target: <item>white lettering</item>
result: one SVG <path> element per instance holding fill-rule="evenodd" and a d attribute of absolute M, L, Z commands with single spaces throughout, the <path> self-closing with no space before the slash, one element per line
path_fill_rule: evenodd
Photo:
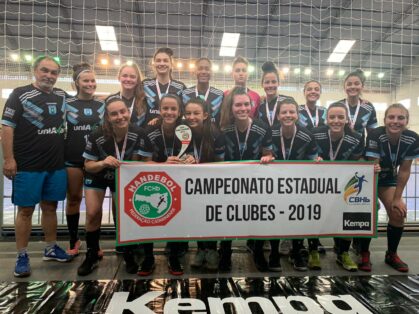
<path fill-rule="evenodd" d="M 360 302 L 350 295 L 341 295 L 337 296 L 329 295 L 317 295 L 317 300 L 327 312 L 335 314 L 373 314 L 368 309 L 363 306 Z M 339 301 L 351 307 L 351 309 L 347 310 L 342 309 L 338 307 L 335 301 Z"/>
<path fill-rule="evenodd" d="M 198 299 L 186 298 L 179 298 L 177 299 L 173 299 L 168 301 L 166 304 L 164 308 L 164 314 L 177 314 L 181 311 L 193 311 L 194 314 L 198 311 L 201 313 L 207 313 L 206 310 L 206 306 L 204 302 Z"/>

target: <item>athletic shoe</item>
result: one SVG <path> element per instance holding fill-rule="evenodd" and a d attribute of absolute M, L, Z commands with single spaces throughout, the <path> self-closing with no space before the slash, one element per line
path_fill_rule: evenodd
<path fill-rule="evenodd" d="M 289 258 L 289 261 L 293 264 L 293 268 L 298 271 L 306 271 L 308 270 L 307 265 L 307 260 L 300 254 L 291 254 Z"/>
<path fill-rule="evenodd" d="M 198 249 L 191 264 L 192 267 L 202 267 L 205 261 L 206 252 L 204 250 Z"/>
<path fill-rule="evenodd" d="M 138 269 L 138 273 L 136 273 L 140 276 L 148 276 L 152 274 L 154 270 L 155 266 L 155 262 L 154 257 L 146 257 L 141 264 L 140 268 Z"/>
<path fill-rule="evenodd" d="M 14 274 L 15 277 L 26 277 L 30 276 L 31 272 L 31 269 L 29 260 L 29 256 L 25 253 L 18 255 L 15 267 Z"/>
<path fill-rule="evenodd" d="M 308 263 L 308 268 L 312 270 L 321 270 L 321 265 L 319 252 L 315 250 L 313 250 L 309 252 Z"/>
<path fill-rule="evenodd" d="M 206 268 L 213 271 L 218 269 L 219 263 L 219 255 L 217 251 L 213 249 L 209 249 L 206 253 L 205 257 L 206 261 Z"/>
<path fill-rule="evenodd" d="M 82 244 L 81 240 L 77 240 L 73 248 L 70 248 L 66 250 L 66 253 L 71 256 L 75 257 L 79 255 L 79 252 L 82 246 Z"/>
<path fill-rule="evenodd" d="M 289 255 L 291 251 L 291 247 L 292 245 L 291 240 L 284 240 L 280 242 L 279 253 L 282 256 L 287 256 Z"/>
<path fill-rule="evenodd" d="M 263 250 L 266 251 L 270 251 L 271 249 L 270 242 L 268 241 L 264 241 Z"/>
<path fill-rule="evenodd" d="M 317 250 L 319 254 L 326 254 L 326 250 L 323 244 L 319 242 L 321 241 L 319 240 L 318 246 Z"/>
<path fill-rule="evenodd" d="M 97 255 L 97 252 L 91 251 L 93 250 L 88 250 L 86 254 L 86 256 L 83 262 L 79 267 L 77 271 L 78 275 L 81 276 L 85 276 L 90 274 L 99 264 L 99 259 Z"/>
<path fill-rule="evenodd" d="M 256 266 L 257 269 L 261 272 L 265 272 L 269 270 L 268 263 L 263 255 L 262 255 L 258 255 L 254 256 L 254 262 Z M 261 253 L 263 254 L 263 252 Z"/>
<path fill-rule="evenodd" d="M 281 272 L 282 270 L 282 268 L 280 262 L 280 256 L 277 254 L 271 254 L 269 257 L 269 262 L 268 267 L 270 271 L 277 272 Z"/>
<path fill-rule="evenodd" d="M 231 271 L 232 267 L 231 254 L 224 254 L 224 256 L 221 252 L 220 256 L 219 267 L 218 266 L 219 271 L 225 272 L 230 271 Z"/>
<path fill-rule="evenodd" d="M 183 275 L 184 271 L 183 272 L 183 267 L 180 262 L 178 257 L 177 256 L 175 257 L 169 257 L 168 264 L 168 266 L 170 274 L 177 276 Z"/>
<path fill-rule="evenodd" d="M 401 260 L 399 256 L 395 253 L 389 252 L 387 250 L 385 257 L 385 263 L 400 272 L 408 272 L 409 270 L 408 265 Z"/>
<path fill-rule="evenodd" d="M 367 272 L 371 272 L 372 268 L 372 265 L 370 261 L 370 251 L 360 252 L 361 258 L 360 264 L 359 262 L 358 265 L 358 269 Z"/>
<path fill-rule="evenodd" d="M 123 256 L 125 263 L 126 272 L 130 274 L 136 274 L 138 271 L 139 266 L 138 265 L 135 259 L 135 256 L 133 251 L 129 250 L 129 251 L 124 252 Z"/>
<path fill-rule="evenodd" d="M 49 249 L 45 248 L 44 253 L 43 260 L 47 261 L 49 260 L 53 260 L 61 262 L 67 262 L 71 261 L 73 257 L 72 256 L 67 254 L 64 250 L 57 245 L 56 244 L 51 248 Z"/>
<path fill-rule="evenodd" d="M 336 262 L 340 265 L 345 269 L 349 271 L 353 272 L 357 271 L 358 267 L 357 266 L 353 261 L 350 256 L 348 252 L 343 252 L 343 253 L 337 256 Z"/>

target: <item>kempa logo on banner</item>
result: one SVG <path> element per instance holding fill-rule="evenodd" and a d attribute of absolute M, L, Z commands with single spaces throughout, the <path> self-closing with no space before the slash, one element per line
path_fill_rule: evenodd
<path fill-rule="evenodd" d="M 371 213 L 343 213 L 343 230 L 371 230 Z"/>
<path fill-rule="evenodd" d="M 359 176 L 357 171 L 356 173 L 355 171 L 355 175 L 349 180 L 344 189 L 344 199 L 347 204 L 352 205 L 361 205 L 368 204 L 372 201 L 368 197 L 360 195 L 362 191 L 363 183 L 365 182 L 369 182 L 365 179 L 365 175 Z"/>
<path fill-rule="evenodd" d="M 173 179 L 164 172 L 141 172 L 124 187 L 125 199 L 125 206 L 124 211 L 136 222 L 141 226 L 161 226 L 165 225 L 180 211 L 181 197 L 181 188 Z"/>

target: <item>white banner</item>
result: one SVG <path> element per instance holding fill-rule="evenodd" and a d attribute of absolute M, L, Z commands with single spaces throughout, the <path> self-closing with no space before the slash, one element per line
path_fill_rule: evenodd
<path fill-rule="evenodd" d="M 266 165 L 245 162 L 190 165 L 177 165 L 135 162 L 122 164 L 118 172 L 118 243 L 125 244 L 138 242 L 162 240 L 265 238 L 296 238 L 320 236 L 375 236 L 377 223 L 376 212 L 376 180 L 373 163 L 350 162 L 276 162 Z"/>

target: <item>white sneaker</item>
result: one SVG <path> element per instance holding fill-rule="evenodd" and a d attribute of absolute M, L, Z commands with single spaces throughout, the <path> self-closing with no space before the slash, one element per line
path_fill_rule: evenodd
<path fill-rule="evenodd" d="M 192 267 L 202 267 L 203 264 L 205 260 L 205 256 L 206 254 L 204 250 L 201 250 L 199 248 L 191 264 Z"/>
<path fill-rule="evenodd" d="M 288 256 L 290 253 L 292 247 L 292 243 L 291 240 L 281 240 L 279 250 L 279 254 L 282 256 Z"/>

